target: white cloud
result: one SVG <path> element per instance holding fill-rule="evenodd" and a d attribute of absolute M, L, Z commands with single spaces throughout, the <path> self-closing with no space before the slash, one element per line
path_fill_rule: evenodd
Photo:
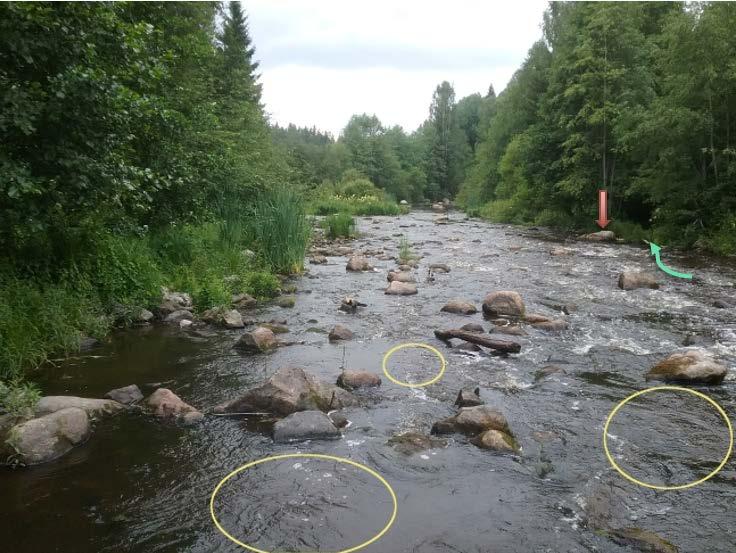
<path fill-rule="evenodd" d="M 248 15 L 262 75 L 264 101 L 273 121 L 283 124 L 291 122 L 301 126 L 316 126 L 337 135 L 353 113 L 375 113 L 386 125 L 399 124 L 412 131 L 426 118 L 433 89 L 444 79 L 454 84 L 457 98 L 476 92 L 485 93 L 490 83 L 499 93 L 522 62 L 528 49 L 541 35 L 540 25 L 546 2 L 498 2 L 462 0 L 439 2 L 412 0 L 374 0 L 367 2 L 328 0 L 252 0 L 242 3 Z"/>

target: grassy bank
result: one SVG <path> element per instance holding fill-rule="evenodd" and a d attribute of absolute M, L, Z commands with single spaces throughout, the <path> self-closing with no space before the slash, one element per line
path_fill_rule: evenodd
<path fill-rule="evenodd" d="M 342 213 L 360 216 L 385 215 L 398 215 L 402 213 L 402 209 L 393 198 L 377 187 L 369 180 L 355 171 L 347 171 L 340 182 L 336 183 L 326 182 L 314 190 L 308 203 L 309 212 L 316 215 L 333 215 Z"/>
<path fill-rule="evenodd" d="M 115 325 L 127 325 L 142 308 L 152 309 L 160 302 L 162 286 L 191 294 L 197 311 L 231 303 L 231 294 L 248 293 L 261 299 L 277 294 L 280 282 L 275 274 L 301 272 L 311 229 L 300 198 L 285 189 L 262 195 L 248 210 L 223 210 L 221 218 L 198 224 L 173 225 L 158 231 L 120 235 L 108 234 L 98 235 L 84 247 L 85 253 L 67 266 L 50 271 L 38 272 L 6 263 L 0 271 L 0 381 L 13 382 L 22 376 L 24 369 L 37 367 L 51 356 L 77 351 L 83 336 L 101 338 Z"/>

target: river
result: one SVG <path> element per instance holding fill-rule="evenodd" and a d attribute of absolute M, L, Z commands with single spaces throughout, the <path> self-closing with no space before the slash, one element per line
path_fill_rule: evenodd
<path fill-rule="evenodd" d="M 294 344 L 264 355 L 240 354 L 231 347 L 242 332 L 202 327 L 185 330 L 160 326 L 118 332 L 104 346 L 46 367 L 35 376 L 45 393 L 99 397 L 112 388 L 162 382 L 189 403 L 206 411 L 266 378 L 281 366 L 299 366 L 333 382 L 343 365 L 379 373 L 384 352 L 403 342 L 427 342 L 447 357 L 447 370 L 437 383 L 421 389 L 398 386 L 384 377 L 380 388 L 359 394 L 363 405 L 344 411 L 351 423 L 340 440 L 275 445 L 269 435 L 267 419 L 207 416 L 202 424 L 186 427 L 133 413 L 97 421 L 92 439 L 54 463 L 0 473 L 3 515 L 0 519 L 0 543 L 6 552 L 243 552 L 217 530 L 209 513 L 209 498 L 217 483 L 236 468 L 262 457 L 298 452 L 346 457 L 373 469 L 393 487 L 398 501 L 398 517 L 387 533 L 363 549 L 366 553 L 630 552 L 585 522 L 593 515 L 609 519 L 610 525 L 638 527 L 657 533 L 686 552 L 732 553 L 736 548 L 736 461 L 732 459 L 714 478 L 689 489 L 660 492 L 629 483 L 609 465 L 602 447 L 603 424 L 616 403 L 646 386 L 645 370 L 687 343 L 708 350 L 732 369 L 722 386 L 700 387 L 733 418 L 736 408 L 736 309 L 714 309 L 713 300 L 735 298 L 736 269 L 728 262 L 662 251 L 669 266 L 696 274 L 694 283 L 659 274 L 661 289 L 622 291 L 615 284 L 622 270 L 657 270 L 645 247 L 563 240 L 543 230 L 492 224 L 451 212 L 449 225 L 434 225 L 432 213 L 418 212 L 400 217 L 359 218 L 360 237 L 350 244 L 355 250 L 382 250 L 395 256 L 402 235 L 422 257 L 417 274 L 419 294 L 403 297 L 385 295 L 386 273 L 396 262 L 370 257 L 376 272 L 346 273 L 346 257 L 331 257 L 326 265 L 308 265 L 309 273 L 294 280 L 297 301 L 293 308 L 266 306 L 246 314 L 253 319 L 286 318 Z M 242 540 L 266 551 L 338 551 L 366 541 L 383 527 L 391 511 L 390 497 L 374 477 L 339 463 L 305 458 L 266 463 L 233 479 L 220 507 L 219 520 Z M 661 392 L 628 405 L 612 423 L 609 439 L 616 459 L 641 480 L 671 485 L 695 480 L 711 471 L 724 455 L 728 434 L 723 420 L 708 403 L 687 394 Z M 432 331 L 478 321 L 491 328 L 481 315 L 463 316 L 439 312 L 446 300 L 463 297 L 479 306 L 486 293 L 496 290 L 518 290 L 530 312 L 564 316 L 571 328 L 558 334 L 528 328 L 520 340 L 522 353 L 505 357 L 454 351 L 435 339 Z M 504 412 L 522 449 L 520 455 L 498 454 L 477 448 L 461 435 L 449 435 L 447 447 L 406 455 L 387 445 L 389 437 L 406 430 L 428 432 L 433 422 L 451 415 L 459 388 L 480 386 L 482 399 Z M 434 358 L 407 351 L 393 359 L 397 377 L 419 380 L 433 377 L 438 367 Z M 326 333 L 336 322 L 351 328 L 356 338 L 346 343 L 329 344 Z M 368 305 L 352 315 L 337 311 L 341 298 L 351 295 Z M 426 280 L 428 263 L 448 263 L 452 272 Z M 549 364 L 564 369 L 537 380 L 536 371 Z M 550 256 L 551 247 L 571 248 L 572 256 Z"/>

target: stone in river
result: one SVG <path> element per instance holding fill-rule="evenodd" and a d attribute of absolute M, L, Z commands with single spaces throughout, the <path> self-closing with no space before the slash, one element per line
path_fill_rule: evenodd
<path fill-rule="evenodd" d="M 341 434 L 339 430 L 328 416 L 321 411 L 313 410 L 296 412 L 276 422 L 273 429 L 273 438 L 275 442 L 281 443 L 285 442 L 318 439 L 335 439 L 340 438 Z"/>

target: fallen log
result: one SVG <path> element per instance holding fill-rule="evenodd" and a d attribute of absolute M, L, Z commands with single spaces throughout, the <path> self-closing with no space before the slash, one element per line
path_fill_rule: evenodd
<path fill-rule="evenodd" d="M 452 329 L 448 330 L 434 330 L 436 338 L 448 344 L 451 338 L 455 338 L 484 347 L 505 353 L 519 353 L 521 350 L 521 344 L 511 341 L 494 339 L 484 334 L 460 329 Z"/>

